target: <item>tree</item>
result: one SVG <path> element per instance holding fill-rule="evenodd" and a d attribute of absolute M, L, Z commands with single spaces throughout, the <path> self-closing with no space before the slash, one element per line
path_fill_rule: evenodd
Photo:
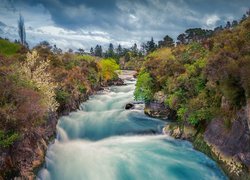
<path fill-rule="evenodd" d="M 138 55 L 138 50 L 136 42 L 131 48 L 132 53 L 132 57 L 133 55 L 134 57 Z"/>
<path fill-rule="evenodd" d="M 102 50 L 102 46 L 100 45 L 96 45 L 95 50 L 94 52 L 95 56 L 102 57 L 102 53 L 103 55 Z"/>
<path fill-rule="evenodd" d="M 110 42 L 109 47 L 106 53 L 106 58 L 114 58 L 115 54 L 114 51 L 114 47 L 112 43 L 111 44 Z"/>
<path fill-rule="evenodd" d="M 123 53 L 122 46 L 119 44 L 116 50 L 116 52 L 119 58 L 120 57 L 124 54 Z"/>
<path fill-rule="evenodd" d="M 156 50 L 157 46 L 154 41 L 153 38 L 153 36 L 150 41 L 146 41 L 148 42 L 142 44 L 142 48 L 144 52 L 145 50 L 147 54 L 148 53 L 155 51 L 153 50 Z"/>
<path fill-rule="evenodd" d="M 164 41 L 159 41 L 158 43 L 158 47 L 161 47 L 159 48 L 164 47 L 174 47 L 174 41 L 170 36 L 166 35 L 163 40 Z"/>
<path fill-rule="evenodd" d="M 80 48 L 78 50 L 78 54 L 83 55 L 85 53 L 84 49 Z"/>
<path fill-rule="evenodd" d="M 231 24 L 230 21 L 227 21 L 227 23 L 225 27 L 226 29 L 230 29 L 231 28 Z"/>
<path fill-rule="evenodd" d="M 149 73 L 147 72 L 143 72 L 142 70 L 138 76 L 138 77 L 134 94 L 136 100 L 142 100 L 146 102 L 150 101 L 153 97 L 153 80 Z"/>
<path fill-rule="evenodd" d="M 54 45 L 52 49 L 52 51 L 53 53 L 58 55 L 61 54 L 62 54 L 62 50 L 55 45 Z"/>
<path fill-rule="evenodd" d="M 94 50 L 92 46 L 90 49 L 90 54 L 93 55 L 94 55 Z"/>
<path fill-rule="evenodd" d="M 148 48 L 147 52 L 152 52 L 156 49 L 156 45 L 154 41 L 153 36 L 150 41 L 147 42 Z"/>
<path fill-rule="evenodd" d="M 110 58 L 106 58 L 108 59 L 102 59 L 102 60 L 98 62 L 99 68 L 100 66 L 100 71 L 101 77 L 103 80 L 108 81 L 114 79 L 116 79 L 118 76 L 116 72 L 116 70 L 119 70 L 119 66 L 114 59 Z"/>
<path fill-rule="evenodd" d="M 57 88 L 57 84 L 53 82 L 53 80 L 52 76 L 48 71 L 49 66 L 50 62 L 47 58 L 47 60 L 39 61 L 39 56 L 36 50 L 35 50 L 30 53 L 28 51 L 26 61 L 22 64 L 19 70 L 22 77 L 28 81 L 35 86 L 36 89 L 43 94 L 43 102 L 42 102 L 48 109 L 48 111 L 56 111 L 58 106 L 58 104 L 56 101 L 55 96 L 56 98 L 55 89 Z"/>
<path fill-rule="evenodd" d="M 177 44 L 186 44 L 186 36 L 183 32 L 182 34 L 178 35 L 177 40 L 178 40 Z"/>
<path fill-rule="evenodd" d="M 21 44 L 25 46 L 26 44 L 26 34 L 25 30 L 24 19 L 20 13 L 18 23 L 18 31 L 20 39 Z"/>
<path fill-rule="evenodd" d="M 232 23 L 233 24 L 230 26 L 235 27 L 238 25 L 238 22 L 235 20 L 233 20 Z"/>

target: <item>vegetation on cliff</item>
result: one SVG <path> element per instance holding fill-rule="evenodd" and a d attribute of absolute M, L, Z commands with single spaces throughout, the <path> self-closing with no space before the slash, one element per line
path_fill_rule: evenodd
<path fill-rule="evenodd" d="M 202 41 L 196 41 L 194 40 L 189 43 L 181 44 L 175 47 L 168 47 L 160 48 L 147 55 L 143 66 L 138 77 L 138 81 L 136 86 L 135 95 L 135 99 L 153 100 L 153 95 L 160 90 L 166 94 L 165 104 L 177 112 L 179 122 L 186 122 L 192 125 L 197 126 L 209 121 L 214 117 L 219 116 L 225 116 L 225 125 L 231 124 L 226 116 L 230 116 L 234 112 L 246 105 L 247 99 L 249 98 L 250 84 L 250 57 L 249 53 L 250 43 L 249 33 L 250 25 L 250 20 L 249 18 L 237 26 L 214 33 L 214 35 Z M 226 100 L 228 107 L 226 108 L 221 107 L 222 100 Z"/>
<path fill-rule="evenodd" d="M 179 129 L 179 133 L 184 130 L 183 126 L 193 126 L 196 130 L 196 135 L 205 131 L 210 133 L 209 139 L 206 132 L 207 139 L 214 145 L 218 145 L 220 154 L 225 153 L 230 157 L 238 158 L 237 163 L 242 155 L 241 161 L 245 165 L 249 166 L 247 158 L 249 151 L 249 138 L 246 137 L 249 132 L 249 127 L 246 127 L 249 117 L 245 117 L 245 109 L 249 101 L 250 85 L 250 16 L 234 26 L 227 26 L 223 29 L 218 30 L 208 33 L 206 37 L 202 36 L 187 38 L 191 35 L 184 34 L 184 40 L 179 37 L 177 46 L 161 47 L 150 53 L 145 57 L 145 61 L 140 71 L 134 95 L 137 100 L 155 101 L 155 95 L 159 92 L 163 92 L 165 96 L 164 104 L 168 107 L 176 112 Z M 247 176 L 245 169 L 241 172 L 230 165 L 224 165 L 221 167 L 230 167 L 226 170 L 232 178 L 238 178 Z M 209 127 L 217 127 L 212 129 L 207 129 L 210 122 L 216 122 Z M 239 141 L 234 141 L 231 137 L 237 137 Z M 236 127 L 243 132 L 238 132 L 238 138 Z M 246 145 L 243 149 L 242 141 Z M 195 31 L 200 31 L 200 29 L 195 29 Z"/>
<path fill-rule="evenodd" d="M 30 139 L 34 138 L 34 134 L 38 141 L 43 141 L 37 137 L 41 136 L 46 139 L 48 133 L 47 129 L 51 124 L 51 114 L 66 112 L 78 108 L 80 102 L 85 99 L 94 91 L 111 81 L 118 78 L 115 72 L 119 67 L 115 60 L 111 58 L 105 59 L 88 55 L 84 55 L 66 52 L 57 51 L 47 43 L 43 42 L 30 51 L 25 47 L 19 44 L 9 42 L 8 40 L 0 39 L 0 113 L 1 120 L 0 127 L 0 151 L 2 155 L 7 154 L 7 156 L 3 156 L 1 162 L 3 165 L 0 169 L 0 176 L 6 176 L 6 172 L 11 170 L 11 168 L 21 170 L 17 168 L 25 168 L 23 162 L 15 164 L 14 159 L 10 160 L 12 163 L 11 167 L 5 167 L 9 158 L 8 153 L 14 158 L 16 154 L 10 154 L 17 149 L 16 145 L 21 148 L 20 142 L 25 142 L 26 138 Z"/>

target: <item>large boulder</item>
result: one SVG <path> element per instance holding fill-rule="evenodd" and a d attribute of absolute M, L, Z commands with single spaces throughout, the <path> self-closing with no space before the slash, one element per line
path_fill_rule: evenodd
<path fill-rule="evenodd" d="M 155 102 L 149 102 L 145 104 L 144 113 L 149 116 L 151 117 L 158 118 L 165 120 L 168 119 L 172 120 L 176 120 L 176 113 L 175 111 L 171 109 L 163 103 Z"/>

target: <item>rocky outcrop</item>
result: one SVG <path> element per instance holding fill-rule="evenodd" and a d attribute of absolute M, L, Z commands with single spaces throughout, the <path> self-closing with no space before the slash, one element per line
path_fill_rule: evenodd
<path fill-rule="evenodd" d="M 240 178 L 242 176 L 249 176 L 250 164 L 250 134 L 248 126 L 248 119 L 247 110 L 246 108 L 237 112 L 237 117 L 230 123 L 232 123 L 230 128 L 226 127 L 223 119 L 218 118 L 211 121 L 207 127 L 204 135 L 204 139 L 206 143 L 210 146 L 213 153 L 223 162 L 226 169 L 233 178 L 236 179 Z M 247 173 L 248 175 L 244 175 Z"/>
<path fill-rule="evenodd" d="M 31 129 L 27 129 L 26 133 L 23 134 L 19 141 L 15 142 L 10 148 L 6 150 L 2 149 L 0 159 L 0 174 L 3 178 L 7 179 L 11 179 L 15 177 L 20 177 L 24 179 L 35 179 L 34 170 L 40 167 L 44 160 L 46 149 L 47 151 L 47 146 L 51 138 L 55 136 L 56 130 L 56 126 L 58 117 L 56 113 L 54 113 L 49 115 L 46 123 L 36 128 Z"/>
<path fill-rule="evenodd" d="M 120 86 L 125 85 L 123 80 L 120 78 L 116 78 L 118 79 L 108 81 L 107 83 L 108 84 L 104 86 L 113 86 L 111 85 Z"/>
<path fill-rule="evenodd" d="M 176 123 L 170 123 L 166 125 L 163 129 L 163 133 L 166 134 L 167 134 L 177 139 L 180 139 L 192 141 L 195 136 L 197 132 L 197 131 L 193 126 L 187 125 L 186 125 L 182 127 L 178 126 L 178 124 Z"/>
<path fill-rule="evenodd" d="M 248 126 L 248 115 L 247 108 L 238 111 L 235 119 L 231 121 L 231 125 L 229 128 L 223 119 L 219 118 L 213 119 L 206 127 L 204 133 L 203 130 L 199 132 L 193 127 L 187 124 L 180 126 L 176 123 L 170 123 L 165 126 L 162 132 L 171 136 L 178 139 L 182 139 L 191 141 L 196 149 L 206 154 L 215 160 L 222 168 L 227 175 L 232 179 L 250 179 L 250 134 Z M 227 102 L 223 104 L 227 107 Z"/>
<path fill-rule="evenodd" d="M 176 118 L 176 112 L 172 110 L 163 103 L 155 102 L 150 102 L 145 104 L 144 113 L 147 115 L 151 117 L 157 118 L 165 120 L 168 119 L 175 120 Z"/>

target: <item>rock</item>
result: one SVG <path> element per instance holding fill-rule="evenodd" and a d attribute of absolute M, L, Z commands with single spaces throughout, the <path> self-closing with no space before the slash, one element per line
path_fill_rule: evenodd
<path fill-rule="evenodd" d="M 189 125 L 184 125 L 184 126 L 181 130 L 177 123 L 170 123 L 166 125 L 163 129 L 163 134 L 166 134 L 171 136 L 177 139 L 190 140 L 195 136 L 196 132 L 195 128 Z"/>
<path fill-rule="evenodd" d="M 245 109 L 241 109 L 243 110 L 238 111 L 237 116 L 231 123 L 231 127 L 227 127 L 224 122 L 223 119 L 217 118 L 211 121 L 206 129 L 205 133 L 204 134 L 204 139 L 208 144 L 217 149 L 217 150 L 221 155 L 229 157 L 237 157 L 238 160 L 242 163 L 249 168 L 250 168 L 250 154 L 249 156 L 250 148 L 250 134 L 248 126 L 248 121 L 247 110 Z"/>
<path fill-rule="evenodd" d="M 248 98 L 247 103 L 246 110 L 247 114 L 248 126 L 249 132 L 250 130 L 250 98 Z"/>
<path fill-rule="evenodd" d="M 131 109 L 133 109 L 135 105 L 131 103 L 127 103 L 129 104 L 126 104 L 125 108 L 126 110 Z"/>
<path fill-rule="evenodd" d="M 120 86 L 125 85 L 123 80 L 120 78 L 119 78 L 115 80 L 111 80 L 107 82 L 107 85 L 110 86 L 115 85 L 116 86 Z"/>
<path fill-rule="evenodd" d="M 175 120 L 176 118 L 176 112 L 172 110 L 168 107 L 163 104 L 165 103 L 154 102 L 150 102 L 145 104 L 144 113 L 149 116 L 151 117 L 158 118 L 166 120 L 167 119 Z"/>

